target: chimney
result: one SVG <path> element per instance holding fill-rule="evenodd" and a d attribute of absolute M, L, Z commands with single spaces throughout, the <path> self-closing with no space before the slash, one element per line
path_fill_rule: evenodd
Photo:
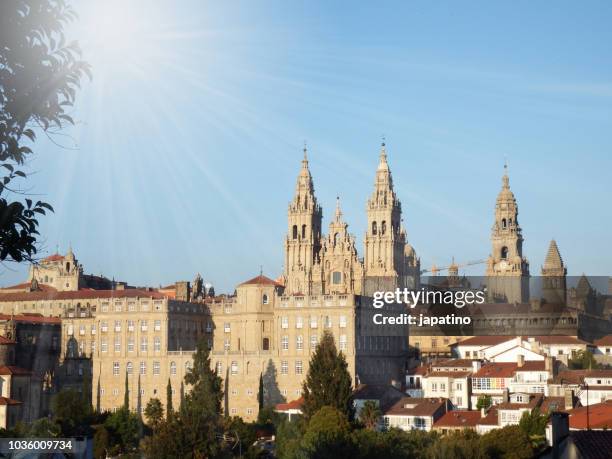
<path fill-rule="evenodd" d="M 487 414 L 487 411 L 485 407 L 482 407 L 480 410 L 481 418 L 485 418 Z"/>
<path fill-rule="evenodd" d="M 561 443 L 569 434 L 569 416 L 567 413 L 557 412 L 550 413 L 550 437 L 547 438 L 553 450 L 552 457 L 560 457 L 559 452 Z"/>
<path fill-rule="evenodd" d="M 517 357 L 517 366 L 520 368 L 524 367 L 525 359 L 524 355 L 520 354 L 518 354 Z"/>
<path fill-rule="evenodd" d="M 508 403 L 509 401 L 509 390 L 507 387 L 504 391 L 503 396 L 503 401 L 504 403 Z"/>
<path fill-rule="evenodd" d="M 571 389 L 565 389 L 564 394 L 564 398 L 565 410 L 571 410 L 574 408 L 573 401 L 574 395 L 574 391 Z"/>
<path fill-rule="evenodd" d="M 545 362 L 545 371 L 552 373 L 553 371 L 553 358 L 554 357 L 546 355 L 544 360 Z"/>
<path fill-rule="evenodd" d="M 477 360 L 473 360 L 472 363 L 472 371 L 475 373 L 479 370 L 481 366 L 481 362 Z"/>

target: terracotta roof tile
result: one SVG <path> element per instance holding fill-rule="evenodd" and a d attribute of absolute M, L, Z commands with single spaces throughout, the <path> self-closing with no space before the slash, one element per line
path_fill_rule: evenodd
<path fill-rule="evenodd" d="M 512 377 L 517 367 L 517 363 L 507 362 L 501 363 L 490 363 L 485 365 L 481 367 L 479 371 L 474 374 L 473 377 L 486 378 L 508 378 Z"/>
<path fill-rule="evenodd" d="M 300 397 L 299 399 L 286 403 L 281 403 L 276 405 L 275 408 L 276 411 L 301 410 L 302 407 L 304 403 L 304 397 Z"/>
<path fill-rule="evenodd" d="M 475 427 L 480 420 L 482 419 L 480 410 L 476 411 L 460 410 L 453 411 L 449 411 L 434 423 L 434 427 Z"/>
<path fill-rule="evenodd" d="M 33 373 L 32 372 L 26 369 L 20 367 L 14 366 L 0 366 L 0 375 L 6 375 L 25 376 L 30 375 Z"/>
<path fill-rule="evenodd" d="M 31 301 L 58 300 L 74 300 L 85 299 L 108 298 L 147 298 L 162 299 L 166 296 L 156 290 L 135 289 L 115 290 L 102 290 L 82 289 L 77 291 L 36 291 L 30 292 L 0 293 L 0 302 Z"/>
<path fill-rule="evenodd" d="M 442 398 L 420 398 L 404 397 L 389 408 L 385 413 L 385 415 L 410 416 L 431 416 L 447 404 L 448 399 Z"/>
<path fill-rule="evenodd" d="M 61 325 L 61 318 L 57 317 L 48 317 L 37 314 L 26 314 L 18 315 L 0 314 L 0 320 L 12 320 L 16 322 L 25 323 L 36 323 L 57 325 Z"/>
<path fill-rule="evenodd" d="M 265 285 L 280 286 L 281 284 L 263 275 L 259 275 L 240 284 L 241 285 Z"/>
<path fill-rule="evenodd" d="M 593 341 L 594 346 L 612 346 L 612 335 L 607 335 L 599 339 Z"/>
<path fill-rule="evenodd" d="M 511 340 L 516 337 L 510 336 L 496 336 L 478 336 L 466 339 L 457 343 L 452 344 L 451 346 L 491 346 L 503 343 Z"/>
<path fill-rule="evenodd" d="M 0 405 L 18 405 L 23 404 L 21 403 L 23 402 L 12 399 L 6 397 L 0 396 Z"/>
<path fill-rule="evenodd" d="M 589 427 L 597 429 L 605 428 L 609 429 L 612 428 L 612 400 L 605 401 L 606 402 L 573 409 L 569 411 L 569 423 L 571 429 L 587 429 L 587 407 L 588 409 L 588 413 Z"/>

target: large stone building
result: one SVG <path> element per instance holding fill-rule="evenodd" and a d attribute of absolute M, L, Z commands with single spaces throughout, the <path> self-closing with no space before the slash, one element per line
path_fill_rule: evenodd
<path fill-rule="evenodd" d="M 355 383 L 380 384 L 399 382 L 405 367 L 408 347 L 406 326 L 375 326 L 371 318 L 375 311 L 370 296 L 374 291 L 419 284 L 419 261 L 414 251 L 406 242 L 406 235 L 401 223 L 401 205 L 395 193 L 384 144 L 376 173 L 374 192 L 367 205 L 368 230 L 365 239 L 365 262 L 358 257 L 354 236 L 349 233 L 340 208 L 339 199 L 326 236 L 322 231 L 322 209 L 318 203 L 305 151 L 294 194 L 288 210 L 288 232 L 285 242 L 285 270 L 278 282 L 261 275 L 239 285 L 234 296 L 209 303 L 214 323 L 214 342 L 211 360 L 220 375 L 225 376 L 226 408 L 230 414 L 252 419 L 257 413 L 260 378 L 263 384 L 265 402 L 272 404 L 299 398 L 311 356 L 324 332 L 331 332 L 339 348 L 347 358 L 348 368 Z M 389 306 L 388 311 L 401 310 L 401 306 Z"/>

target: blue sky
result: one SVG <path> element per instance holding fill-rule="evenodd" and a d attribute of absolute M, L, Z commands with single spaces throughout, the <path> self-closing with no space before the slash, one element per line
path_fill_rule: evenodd
<path fill-rule="evenodd" d="M 311 169 L 327 227 L 338 194 L 341 198 L 344 214 L 361 247 L 366 220 L 365 203 L 372 189 L 381 136 L 386 135 L 388 154 L 409 237 L 425 267 L 488 257 L 494 204 L 506 156 L 533 275 L 538 273 L 551 238 L 555 237 L 571 274 L 612 275 L 610 243 L 612 180 L 612 4 L 606 2 L 419 2 L 349 3 L 343 2 L 175 2 L 118 2 L 100 12 L 106 3 L 78 2 L 80 20 L 69 32 L 83 43 L 86 58 L 93 63 L 93 81 L 84 85 L 74 112 L 79 123 L 64 136 L 37 142 L 28 185 L 56 208 L 56 213 L 44 218 L 41 229 L 47 254 L 71 244 L 87 271 L 135 283 L 156 285 L 191 279 L 198 271 L 220 291 L 232 291 L 237 283 L 258 273 L 260 264 L 270 277 L 281 274 L 287 205 L 292 196 L 305 139 L 309 144 Z M 26 267 L 8 266 L 0 277 L 0 285 L 22 280 Z M 482 265 L 466 273 L 481 274 Z"/>

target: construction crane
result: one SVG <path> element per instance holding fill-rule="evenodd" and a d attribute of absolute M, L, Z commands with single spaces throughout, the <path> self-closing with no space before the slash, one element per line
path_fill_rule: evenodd
<path fill-rule="evenodd" d="M 453 262 L 448 266 L 439 267 L 434 264 L 430 269 L 420 270 L 420 274 L 430 273 L 434 276 L 436 276 L 442 271 L 446 271 L 452 267 L 456 267 L 457 269 L 465 267 L 477 265 L 486 263 L 487 261 L 486 259 L 467 261 L 469 262 L 459 264 L 455 264 L 453 257 Z"/>

